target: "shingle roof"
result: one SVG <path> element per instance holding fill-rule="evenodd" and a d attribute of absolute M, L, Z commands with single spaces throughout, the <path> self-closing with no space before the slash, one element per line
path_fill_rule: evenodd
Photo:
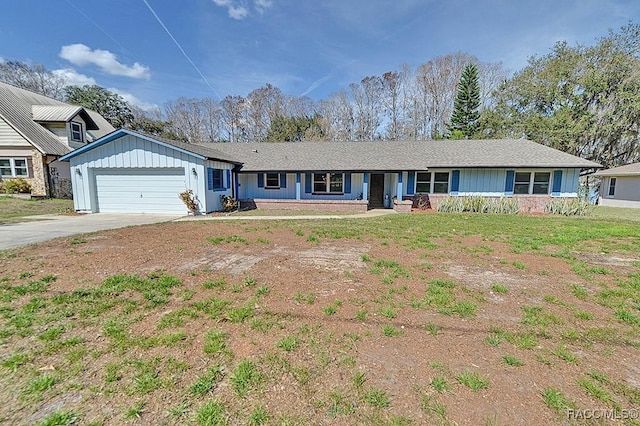
<path fill-rule="evenodd" d="M 63 115 L 74 108 L 84 112 L 83 118 L 89 117 L 98 128 L 96 136 L 99 137 L 113 130 L 112 126 L 101 117 L 97 120 L 96 112 L 77 107 L 54 99 L 0 82 L 0 116 L 37 149 L 47 155 L 63 155 L 72 150 L 60 141 L 58 137 L 33 120 L 33 105 L 39 105 L 53 108 L 43 108 L 36 113 L 41 116 L 52 116 L 55 109 L 57 116 Z"/>
<path fill-rule="evenodd" d="M 601 171 L 594 174 L 597 176 L 623 176 L 636 175 L 640 175 L 640 163 L 634 163 L 626 165 Z"/>
<path fill-rule="evenodd" d="M 395 141 L 341 142 L 263 143 L 225 143 L 215 144 L 216 149 L 242 160 L 242 172 L 268 171 L 378 171 L 423 170 L 431 168 L 590 168 L 600 168 L 598 164 L 531 141 L 520 139 L 504 139 L 502 140 L 479 140 Z"/>

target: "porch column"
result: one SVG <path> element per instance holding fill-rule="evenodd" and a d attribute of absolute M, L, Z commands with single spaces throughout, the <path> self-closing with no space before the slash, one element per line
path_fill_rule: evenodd
<path fill-rule="evenodd" d="M 368 185 L 369 187 L 369 179 L 370 173 L 366 172 L 365 171 L 363 178 L 363 200 L 368 200 L 369 190 Z"/>
<path fill-rule="evenodd" d="M 397 195 L 396 193 L 397 199 L 399 201 L 401 201 L 403 198 L 403 172 L 398 172 Z"/>
<path fill-rule="evenodd" d="M 301 174 L 302 173 L 298 172 L 296 174 L 296 200 L 300 200 L 301 198 Z"/>

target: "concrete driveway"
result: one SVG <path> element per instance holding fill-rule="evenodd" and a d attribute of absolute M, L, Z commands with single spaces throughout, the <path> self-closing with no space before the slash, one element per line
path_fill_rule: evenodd
<path fill-rule="evenodd" d="M 162 214 L 120 214 L 97 213 L 75 216 L 44 215 L 28 217 L 30 219 L 39 219 L 28 222 L 0 224 L 0 250 L 14 248 L 51 239 L 104 230 L 121 228 L 130 226 L 166 222 L 178 219 L 182 216 Z"/>

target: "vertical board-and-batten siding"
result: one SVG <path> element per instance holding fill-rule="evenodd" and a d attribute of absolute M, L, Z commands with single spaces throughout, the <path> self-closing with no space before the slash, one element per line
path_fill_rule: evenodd
<path fill-rule="evenodd" d="M 286 188 L 272 189 L 262 188 L 258 186 L 258 173 L 240 173 L 238 177 L 240 185 L 238 197 L 244 199 L 296 199 L 296 173 L 286 173 Z M 345 193 L 340 195 L 326 194 L 315 194 L 306 192 L 305 189 L 307 185 L 307 174 L 301 171 L 300 194 L 301 199 L 307 199 L 352 200 L 358 198 L 362 192 L 364 176 L 363 173 L 351 173 L 351 184 L 350 193 Z"/>
<path fill-rule="evenodd" d="M 505 196 L 505 191 L 507 176 L 509 171 L 516 172 L 522 171 L 531 172 L 546 172 L 550 173 L 550 190 L 553 186 L 554 172 L 558 170 L 562 172 L 561 188 L 559 193 L 552 195 L 563 197 L 576 197 L 579 184 L 579 169 L 505 169 L 483 168 L 481 169 L 451 169 L 447 170 L 433 169 L 430 172 L 446 171 L 450 173 L 450 193 L 453 189 L 453 176 L 454 170 L 459 170 L 458 195 Z M 412 195 L 411 191 L 415 189 L 415 179 L 410 179 L 406 171 L 403 177 L 405 182 L 412 180 L 413 187 L 411 190 L 407 187 L 403 189 L 403 195 Z M 392 182 L 387 182 L 386 187 L 391 188 L 394 193 L 398 183 L 397 179 L 392 174 Z"/>
<path fill-rule="evenodd" d="M 101 146 L 97 147 L 71 159 L 73 185 L 76 190 L 76 197 L 74 197 L 74 208 L 79 211 L 95 211 L 96 202 L 95 181 L 92 170 L 98 168 L 102 169 L 121 168 L 147 168 L 178 167 L 184 169 L 185 189 L 191 188 L 200 201 L 202 210 L 211 211 L 206 202 L 206 193 L 205 188 L 206 180 L 204 161 L 192 155 L 177 150 L 145 139 L 130 135 L 126 135 Z M 197 177 L 190 171 L 196 169 Z M 76 173 L 74 169 L 80 169 L 80 174 Z"/>

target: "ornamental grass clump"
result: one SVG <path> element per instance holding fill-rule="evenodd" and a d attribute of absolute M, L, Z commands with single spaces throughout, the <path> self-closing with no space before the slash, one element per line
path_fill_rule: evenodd
<path fill-rule="evenodd" d="M 479 196 L 450 196 L 439 202 L 437 208 L 437 212 L 450 213 L 459 213 L 463 212 L 478 213 L 507 214 L 517 214 L 520 210 L 518 198 L 509 198 L 505 197 L 495 198 L 490 198 Z"/>
<path fill-rule="evenodd" d="M 545 213 L 568 216 L 585 216 L 590 214 L 593 210 L 593 206 L 586 200 L 578 198 L 554 198 L 545 207 Z"/>

